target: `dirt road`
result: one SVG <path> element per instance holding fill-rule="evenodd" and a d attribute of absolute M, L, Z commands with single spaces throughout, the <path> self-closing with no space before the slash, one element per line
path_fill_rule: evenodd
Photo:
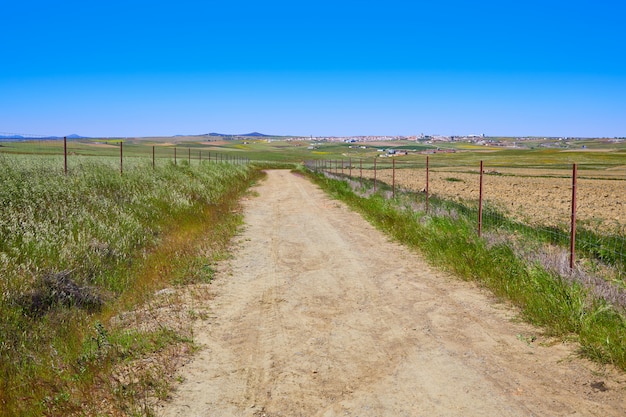
<path fill-rule="evenodd" d="M 233 259 L 225 262 L 213 283 L 214 297 L 211 303 L 211 318 L 195 327 L 195 338 L 204 348 L 182 371 L 183 380 L 173 397 L 160 411 L 163 416 L 609 416 L 626 415 L 626 375 L 602 369 L 574 356 L 575 347 L 543 337 L 537 329 L 515 320 L 516 312 L 472 284 L 460 282 L 428 267 L 419 256 L 391 241 L 342 204 L 331 199 L 305 179 L 285 171 L 270 171 L 267 179 L 256 190 L 259 194 L 245 202 L 246 229 L 241 236 Z"/>

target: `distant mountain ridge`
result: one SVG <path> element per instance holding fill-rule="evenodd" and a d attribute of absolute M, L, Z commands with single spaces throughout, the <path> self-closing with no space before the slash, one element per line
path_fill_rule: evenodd
<path fill-rule="evenodd" d="M 44 136 L 20 134 L 8 134 L 0 134 L 0 140 L 56 140 L 63 139 L 63 136 Z M 217 133 L 213 132 L 211 133 L 203 134 L 199 136 L 219 137 L 223 138 L 234 137 L 272 137 L 276 135 L 269 135 L 257 132 L 253 132 L 244 134 L 229 134 Z M 76 134 L 71 134 L 66 136 L 67 139 L 89 139 L 90 137 L 83 136 Z M 181 137 L 188 136 L 190 135 L 175 135 L 175 137 Z"/>
<path fill-rule="evenodd" d="M 52 140 L 55 139 L 63 139 L 63 136 L 41 136 L 31 135 L 9 134 L 0 135 L 0 140 L 24 140 L 47 139 Z M 76 134 L 66 135 L 66 138 L 71 139 L 82 139 L 88 137 L 81 136 Z"/>
<path fill-rule="evenodd" d="M 245 134 L 225 134 L 211 132 L 202 136 L 206 136 L 227 137 L 269 137 L 272 135 L 268 135 L 257 132 L 253 132 Z"/>

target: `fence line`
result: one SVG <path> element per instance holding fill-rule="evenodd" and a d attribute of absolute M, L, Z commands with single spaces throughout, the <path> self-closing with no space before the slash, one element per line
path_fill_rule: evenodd
<path fill-rule="evenodd" d="M 452 184 L 469 182 L 477 173 L 478 191 L 473 198 L 478 200 L 477 207 L 473 208 L 472 197 L 449 194 L 435 188 L 434 195 L 439 203 L 453 204 L 456 209 L 476 217 L 478 237 L 484 237 L 485 227 L 490 234 L 485 238 L 494 239 L 493 234 L 501 230 L 533 232 L 547 243 L 568 248 L 566 263 L 570 271 L 581 264 L 576 261 L 577 252 L 581 257 L 581 263 L 590 259 L 617 268 L 619 278 L 624 276 L 626 269 L 626 202 L 626 178 L 592 178 L 585 181 L 605 181 L 613 187 L 613 204 L 618 207 L 616 212 L 619 217 L 611 222 L 599 217 L 591 206 L 598 203 L 600 198 L 586 197 L 585 206 L 588 213 L 584 228 L 577 228 L 577 223 L 582 223 L 579 214 L 580 197 L 579 164 L 573 164 L 569 173 L 560 166 L 557 175 L 548 176 L 544 171 L 552 167 L 530 168 L 520 176 L 520 167 L 511 167 L 513 174 L 506 174 L 486 168 L 481 160 L 478 172 L 470 167 L 439 166 L 438 174 L 451 174 L 445 180 Z M 364 188 L 364 180 L 370 179 L 366 188 L 372 187 L 374 193 L 384 192 L 385 186 L 392 198 L 396 198 L 396 190 L 399 186 L 407 191 L 413 192 L 415 201 L 425 201 L 421 210 L 428 214 L 434 209 L 429 207 L 433 189 L 431 182 L 432 168 L 427 155 L 425 161 L 425 180 L 422 187 L 416 179 L 422 169 L 414 162 L 404 164 L 411 169 L 398 169 L 395 158 L 390 164 L 377 163 L 378 158 L 359 160 L 358 186 Z M 558 182 L 559 197 L 549 189 L 534 189 L 528 181 L 541 178 L 547 182 Z M 531 196 L 532 192 L 544 191 L 535 203 L 541 211 L 533 213 L 537 218 L 522 211 L 518 208 L 533 205 Z M 553 208 L 554 213 L 545 213 L 550 210 L 542 207 L 557 203 L 568 206 L 569 215 L 556 216 L 558 209 Z M 498 189 L 494 179 L 507 180 L 512 188 L 503 195 L 492 194 L 503 192 L 502 188 Z M 307 167 L 328 174 L 333 173 L 325 169 L 325 163 L 306 163 Z M 585 189 L 586 194 L 597 193 L 598 183 Z M 350 175 L 340 175 L 335 171 L 336 178 L 355 179 Z M 397 174 L 402 171 L 409 172 L 409 176 L 403 175 L 399 184 Z M 562 185 L 562 180 L 570 177 L 570 186 Z M 515 197 L 520 198 L 523 204 L 511 202 Z M 506 206 L 509 202 L 514 209 L 513 215 Z M 443 183 L 440 179 L 437 184 L 440 188 Z M 571 190 L 569 201 L 566 191 Z M 388 181 L 389 186 L 385 185 L 384 178 Z M 623 210 L 620 217 L 619 206 Z M 485 181 L 488 176 L 491 181 Z M 547 223 L 546 218 L 552 219 Z"/>
<path fill-rule="evenodd" d="M 4 149 L 0 146 L 0 153 L 12 154 L 17 152 L 11 152 L 10 144 L 17 141 L 27 143 L 27 152 L 34 156 L 59 156 L 63 158 L 61 170 L 67 175 L 71 168 L 73 156 L 104 158 L 118 158 L 120 175 L 124 173 L 124 162 L 130 160 L 146 159 L 151 161 L 152 168 L 155 169 L 158 160 L 166 160 L 173 161 L 174 165 L 178 165 L 179 156 L 177 152 L 179 148 L 187 149 L 187 162 L 190 166 L 195 159 L 200 165 L 204 163 L 220 163 L 247 164 L 251 161 L 247 158 L 208 152 L 208 157 L 202 155 L 202 149 L 198 149 L 195 153 L 192 147 L 180 146 L 163 146 L 161 151 L 157 150 L 160 146 L 133 145 L 122 140 L 113 142 L 107 141 L 86 143 L 80 139 L 70 139 L 65 136 L 61 139 L 32 139 L 7 141 Z M 21 149 L 19 153 L 24 153 Z"/>

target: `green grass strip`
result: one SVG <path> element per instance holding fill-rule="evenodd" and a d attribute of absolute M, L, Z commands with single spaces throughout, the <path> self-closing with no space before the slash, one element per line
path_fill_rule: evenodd
<path fill-rule="evenodd" d="M 74 158 L 74 164 L 68 175 L 64 175 L 57 158 L 0 155 L 0 416 L 81 415 L 96 397 L 92 391 L 94 385 L 107 386 L 108 372 L 117 362 L 162 349 L 166 344 L 186 343 L 184 339 L 168 331 L 149 333 L 136 332 L 125 338 L 109 326 L 107 318 L 124 308 L 132 309 L 143 304 L 159 287 L 209 281 L 212 275 L 211 258 L 223 250 L 241 222 L 237 209 L 238 199 L 260 175 L 259 171 L 243 165 L 209 163 L 192 166 L 184 162 L 175 165 L 171 163 L 154 168 L 148 163 L 129 163 L 122 176 L 115 164 L 102 158 Z M 127 401 L 137 395 L 126 393 L 120 401 Z"/>

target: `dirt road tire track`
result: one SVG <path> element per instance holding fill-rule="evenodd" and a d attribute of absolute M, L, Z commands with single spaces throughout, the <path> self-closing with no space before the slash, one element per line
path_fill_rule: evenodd
<path fill-rule="evenodd" d="M 213 284 L 215 296 L 211 303 L 213 320 L 200 323 L 195 330 L 196 339 L 204 348 L 182 372 L 183 379 L 171 402 L 163 404 L 160 415 L 167 416 L 573 416 L 624 416 L 626 412 L 626 377 L 619 372 L 604 370 L 574 356 L 575 347 L 553 342 L 540 336 L 539 330 L 515 320 L 516 312 L 470 283 L 460 282 L 430 269 L 419 256 L 391 241 L 342 204 L 331 199 L 305 179 L 286 171 L 270 171 L 266 180 L 255 190 L 259 193 L 244 204 L 246 225 L 232 259 L 222 264 Z"/>

